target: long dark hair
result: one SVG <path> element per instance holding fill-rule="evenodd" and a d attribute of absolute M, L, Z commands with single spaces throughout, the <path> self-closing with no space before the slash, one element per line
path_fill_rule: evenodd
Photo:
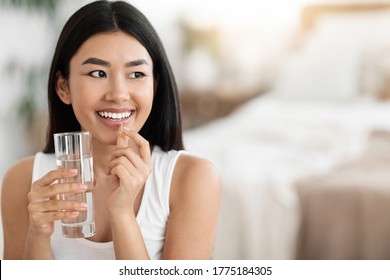
<path fill-rule="evenodd" d="M 134 37 L 145 47 L 152 59 L 154 68 L 153 72 L 156 88 L 151 112 L 140 133 L 152 145 L 158 145 L 163 151 L 184 149 L 183 144 L 179 96 L 175 78 L 162 43 L 154 28 L 146 17 L 137 9 L 128 3 L 120 1 L 113 2 L 105 1 L 97 1 L 86 5 L 74 13 L 66 23 L 59 37 L 51 65 L 48 82 L 48 92 L 49 122 L 46 145 L 43 152 L 48 153 L 54 153 L 53 133 L 76 131 L 81 129 L 80 125 L 74 114 L 72 107 L 63 103 L 56 93 L 56 75 L 59 70 L 65 79 L 69 78 L 70 66 L 70 60 L 84 42 L 95 34 L 105 32 L 115 32 L 120 30 L 129 34 Z"/>

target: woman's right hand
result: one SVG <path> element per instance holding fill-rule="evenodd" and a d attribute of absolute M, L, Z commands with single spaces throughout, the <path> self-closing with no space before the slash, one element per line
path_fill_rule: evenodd
<path fill-rule="evenodd" d="M 88 206 L 84 203 L 73 201 L 58 200 L 59 194 L 68 193 L 81 193 L 87 191 L 87 186 L 79 183 L 56 183 L 57 180 L 74 177 L 77 173 L 77 170 L 73 169 L 59 169 L 51 171 L 41 178 L 33 183 L 30 191 L 28 194 L 28 206 L 30 225 L 30 230 L 37 236 L 51 236 L 54 231 L 54 220 L 60 220 L 71 219 L 75 218 L 79 215 L 79 211 L 85 211 Z"/>

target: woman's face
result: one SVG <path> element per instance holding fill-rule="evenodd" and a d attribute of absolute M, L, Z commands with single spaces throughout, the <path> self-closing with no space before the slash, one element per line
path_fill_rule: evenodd
<path fill-rule="evenodd" d="M 141 129 L 150 114 L 154 93 L 153 62 L 146 49 L 133 37 L 120 31 L 113 33 L 102 33 L 95 35 L 84 42 L 70 61 L 70 73 L 68 81 L 58 78 L 57 89 L 62 87 L 66 89 L 65 95 L 59 93 L 60 98 L 66 103 L 71 104 L 82 129 L 90 131 L 97 140 L 106 144 L 115 144 L 119 127 L 123 122 L 129 128 L 137 132 Z"/>

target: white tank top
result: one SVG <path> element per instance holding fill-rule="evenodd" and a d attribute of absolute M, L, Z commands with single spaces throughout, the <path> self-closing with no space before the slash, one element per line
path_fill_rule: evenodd
<path fill-rule="evenodd" d="M 152 171 L 146 182 L 141 204 L 137 216 L 137 220 L 144 239 L 147 250 L 151 259 L 159 259 L 161 258 L 165 237 L 166 225 L 170 211 L 169 208 L 169 195 L 172 175 L 177 159 L 184 151 L 174 151 L 164 152 L 158 147 L 154 147 L 151 158 L 152 166 Z M 73 260 L 84 259 L 90 260 L 97 259 L 109 260 L 115 258 L 113 242 L 94 242 L 83 238 L 75 239 L 67 238 L 62 236 L 61 221 L 55 221 L 55 230 L 51 238 L 52 251 L 55 259 L 69 259 Z M 56 169 L 56 162 L 54 154 L 46 154 L 39 152 L 35 157 L 33 171 L 33 181 L 37 180 L 51 170 Z"/>

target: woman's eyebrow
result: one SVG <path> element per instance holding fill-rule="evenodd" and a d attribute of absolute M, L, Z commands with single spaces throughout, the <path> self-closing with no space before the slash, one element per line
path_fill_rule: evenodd
<path fill-rule="evenodd" d="M 91 64 L 103 66 L 110 66 L 110 63 L 101 59 L 93 57 L 87 59 L 81 64 L 83 65 L 87 64 Z"/>
<path fill-rule="evenodd" d="M 149 65 L 147 61 L 144 59 L 136 59 L 138 60 L 131 61 L 126 63 L 125 66 L 126 67 L 132 67 L 142 65 Z"/>

